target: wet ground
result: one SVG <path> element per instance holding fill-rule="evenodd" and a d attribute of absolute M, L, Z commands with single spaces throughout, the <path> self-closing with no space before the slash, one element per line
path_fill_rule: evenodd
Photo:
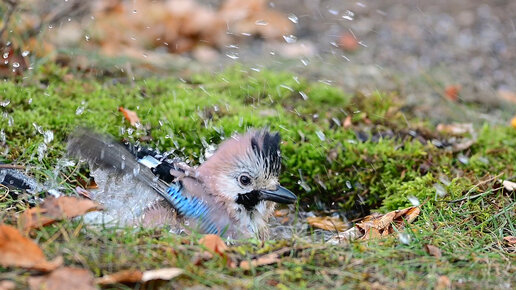
<path fill-rule="evenodd" d="M 437 123 L 449 121 L 507 123 L 509 118 L 516 113 L 516 16 L 516 2 L 507 0 L 493 1 L 464 0 L 442 1 L 296 1 L 278 0 L 268 4 L 288 15 L 291 20 L 296 23 L 296 40 L 287 39 L 281 43 L 265 42 L 257 40 L 241 43 L 237 49 L 240 57 L 235 60 L 226 58 L 227 62 L 242 62 L 254 69 L 269 67 L 293 71 L 309 78 L 339 85 L 350 91 L 397 90 L 406 100 L 409 108 L 422 117 L 429 117 Z M 445 92 L 450 87 L 458 89 L 458 102 L 449 101 Z M 236 49 L 228 48 L 222 55 Z M 344 40 L 344 49 L 338 44 Z"/>

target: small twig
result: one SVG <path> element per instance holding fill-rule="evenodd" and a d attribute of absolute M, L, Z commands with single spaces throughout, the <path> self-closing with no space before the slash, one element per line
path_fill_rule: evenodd
<path fill-rule="evenodd" d="M 25 166 L 21 165 L 9 164 L 0 164 L 0 169 L 25 169 Z"/>
<path fill-rule="evenodd" d="M 6 192 L 6 194 L 1 197 L 0 196 L 0 201 L 2 201 L 9 195 L 10 189 L 6 186 L 0 183 L 0 188 L 5 188 Z"/>
<path fill-rule="evenodd" d="M 482 196 L 487 195 L 496 191 L 502 188 L 503 187 L 500 187 L 493 189 L 483 192 L 482 193 L 471 196 L 466 196 L 462 198 L 448 202 L 450 203 L 454 203 L 466 200 L 470 200 L 475 199 Z"/>

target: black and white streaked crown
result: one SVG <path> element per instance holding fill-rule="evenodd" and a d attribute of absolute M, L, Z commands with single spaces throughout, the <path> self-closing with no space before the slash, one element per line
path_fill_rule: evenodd
<path fill-rule="evenodd" d="M 253 152 L 260 158 L 264 165 L 264 171 L 267 176 L 279 176 L 281 169 L 281 160 L 280 143 L 281 139 L 279 133 L 271 133 L 267 130 L 261 130 L 255 132 L 251 138 L 251 144 Z"/>

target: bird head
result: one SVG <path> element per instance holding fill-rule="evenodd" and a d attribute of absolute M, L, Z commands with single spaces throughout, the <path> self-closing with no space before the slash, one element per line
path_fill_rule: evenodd
<path fill-rule="evenodd" d="M 279 184 L 279 176 L 281 169 L 280 137 L 278 133 L 271 133 L 265 130 L 253 130 L 241 135 L 236 135 L 223 142 L 214 154 L 199 167 L 197 171 L 209 188 L 211 192 L 235 204 L 234 208 L 240 211 L 244 210 L 250 214 L 260 211 L 266 211 L 274 207 L 270 202 L 288 204 L 293 203 L 298 199 L 294 194 Z"/>

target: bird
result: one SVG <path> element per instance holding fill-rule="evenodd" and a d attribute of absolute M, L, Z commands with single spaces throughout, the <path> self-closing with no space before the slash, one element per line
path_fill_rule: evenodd
<path fill-rule="evenodd" d="M 162 198 L 146 208 L 141 218 L 142 223 L 151 222 L 187 225 L 190 229 L 204 233 L 211 233 L 230 238 L 257 238 L 263 240 L 269 239 L 268 221 L 273 214 L 276 204 L 291 204 L 297 202 L 297 196 L 279 183 L 282 159 L 280 148 L 281 139 L 279 133 L 273 133 L 266 129 L 251 129 L 245 133 L 232 136 L 221 143 L 213 154 L 197 167 L 190 166 L 178 158 L 172 159 L 156 150 L 127 142 L 123 143 L 115 141 L 112 137 L 96 133 L 89 129 L 80 128 L 69 138 L 67 149 L 70 156 L 88 161 L 92 169 L 99 168 L 117 176 L 127 176 L 152 189 L 155 194 Z"/>

